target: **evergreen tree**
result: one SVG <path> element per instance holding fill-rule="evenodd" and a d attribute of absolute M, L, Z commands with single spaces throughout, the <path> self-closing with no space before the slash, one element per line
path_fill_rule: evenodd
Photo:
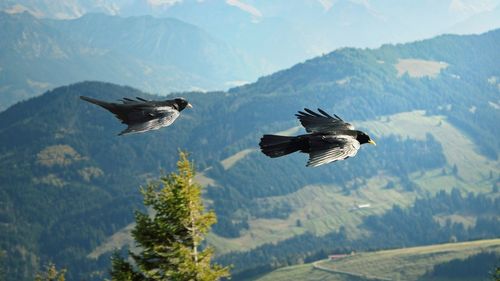
<path fill-rule="evenodd" d="M 228 269 L 217 265 L 211 265 L 212 249 L 208 247 L 200 251 L 200 244 L 211 225 L 216 222 L 215 212 L 205 212 L 201 199 L 201 186 L 194 182 L 195 172 L 193 166 L 189 161 L 186 153 L 180 152 L 180 159 L 177 164 L 178 172 L 162 178 L 160 183 L 150 184 L 141 190 L 144 197 L 144 204 L 153 210 L 153 215 L 136 211 L 136 226 L 132 232 L 134 238 L 141 251 L 137 254 L 130 252 L 134 265 L 115 254 L 112 260 L 112 268 L 111 272 L 112 280 L 122 281 L 127 280 L 133 281 L 180 280 L 207 281 L 216 280 L 230 275 Z"/>
<path fill-rule="evenodd" d="M 496 266 L 494 270 L 493 271 L 492 276 L 492 280 L 496 281 L 500 281 L 500 266 Z"/>
<path fill-rule="evenodd" d="M 66 271 L 65 269 L 61 270 L 58 271 L 56 267 L 53 263 L 51 263 L 46 267 L 46 271 L 42 273 L 37 273 L 35 277 L 35 281 L 65 281 L 65 275 Z"/>

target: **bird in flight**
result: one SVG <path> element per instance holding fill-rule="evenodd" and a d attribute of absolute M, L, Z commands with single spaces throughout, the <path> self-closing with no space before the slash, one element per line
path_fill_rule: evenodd
<path fill-rule="evenodd" d="M 309 159 L 306 166 L 310 167 L 314 167 L 355 156 L 361 145 L 367 143 L 377 145 L 366 133 L 354 129 L 353 125 L 345 122 L 336 115 L 332 116 L 318 108 L 318 113 L 306 108 L 305 112 L 299 111 L 296 115 L 308 134 L 296 136 L 264 135 L 261 139 L 259 144 L 262 152 L 266 155 L 272 158 L 280 157 L 298 151 L 309 154 Z"/>
<path fill-rule="evenodd" d="M 115 114 L 115 116 L 128 126 L 126 129 L 118 134 L 122 135 L 130 133 L 137 133 L 155 130 L 171 125 L 179 116 L 181 111 L 186 108 L 192 108 L 192 105 L 182 98 L 176 98 L 171 100 L 159 101 L 146 100 L 136 96 L 136 100 L 128 98 L 123 98 L 120 103 L 111 103 L 83 96 L 80 96 L 81 99 L 100 106 Z"/>

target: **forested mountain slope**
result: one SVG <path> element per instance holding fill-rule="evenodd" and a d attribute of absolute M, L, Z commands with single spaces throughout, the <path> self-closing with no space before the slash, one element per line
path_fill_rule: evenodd
<path fill-rule="evenodd" d="M 100 279 L 108 270 L 110 249 L 127 244 L 123 230 L 133 221 L 133 208 L 141 208 L 138 186 L 174 168 L 178 149 L 189 150 L 200 172 L 199 181 L 208 186 L 206 197 L 208 206 L 216 210 L 219 219 L 208 242 L 216 246 L 221 261 L 234 263 L 236 277 L 240 278 L 281 266 L 321 257 L 334 249 L 351 250 L 444 242 L 451 238 L 462 240 L 496 236 L 499 232 L 498 210 L 499 154 L 500 84 L 499 52 L 500 31 L 496 30 L 477 36 L 442 36 L 429 40 L 401 45 L 387 45 L 377 49 L 341 49 L 260 79 L 256 83 L 222 92 L 176 94 L 189 100 L 195 108 L 184 112 L 173 126 L 157 131 L 120 137 L 115 135 L 124 127 L 109 112 L 80 100 L 80 95 L 109 100 L 137 96 L 160 99 L 132 88 L 99 82 L 83 82 L 55 89 L 35 98 L 19 103 L 0 113 L 0 248 L 7 254 L 0 262 L 9 280 L 28 280 L 40 265 L 50 260 L 60 267 L 67 267 L 69 280 Z M 305 168 L 306 156 L 297 155 L 276 159 L 268 159 L 256 149 L 261 134 L 283 131 L 294 134 L 302 132 L 293 114 L 304 107 L 324 109 L 339 116 L 370 133 L 379 145 L 361 148 L 357 156 L 348 160 L 316 168 Z"/>

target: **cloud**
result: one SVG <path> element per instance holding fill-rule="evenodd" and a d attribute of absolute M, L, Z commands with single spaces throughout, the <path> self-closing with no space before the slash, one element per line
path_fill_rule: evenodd
<path fill-rule="evenodd" d="M 500 0 L 452 0 L 449 6 L 449 10 L 452 12 L 470 15 L 476 14 L 478 13 L 490 11 L 500 4 Z"/>
<path fill-rule="evenodd" d="M 318 0 L 318 1 L 323 7 L 325 11 L 326 11 L 330 10 L 334 3 L 334 1 L 332 0 Z"/>
<path fill-rule="evenodd" d="M 329 11 L 338 1 L 339 0 L 317 0 L 321 5 L 324 9 L 325 11 Z M 361 5 L 368 9 L 371 9 L 370 0 L 348 0 L 351 2 L 356 4 Z"/>
<path fill-rule="evenodd" d="M 371 8 L 370 1 L 368 0 L 350 0 L 350 2 L 360 5 L 364 6 L 365 8 L 369 8 L 369 9 Z"/>
<path fill-rule="evenodd" d="M 263 16 L 261 12 L 256 8 L 248 4 L 242 2 L 238 0 L 226 0 L 226 3 L 232 6 L 234 6 L 252 15 L 253 17 L 260 18 Z"/>
<path fill-rule="evenodd" d="M 147 3 L 152 6 L 171 6 L 177 3 L 179 3 L 183 1 L 184 0 L 147 0 Z"/>

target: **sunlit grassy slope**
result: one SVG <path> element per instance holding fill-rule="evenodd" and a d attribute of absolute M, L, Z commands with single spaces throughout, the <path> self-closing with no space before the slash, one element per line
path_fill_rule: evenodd
<path fill-rule="evenodd" d="M 464 259 L 470 256 L 483 252 L 493 252 L 500 253 L 500 239 L 494 239 L 469 242 L 444 244 L 391 250 L 361 253 L 356 253 L 351 256 L 335 261 L 324 260 L 319 262 L 283 268 L 255 279 L 260 281 L 303 280 L 343 281 L 348 280 L 417 280 L 428 271 L 432 269 L 434 265 L 450 261 L 456 259 Z M 465 279 L 459 281 L 465 281 Z"/>
<path fill-rule="evenodd" d="M 442 145 L 445 157 L 449 166 L 457 165 L 458 170 L 458 179 L 468 184 L 480 184 L 487 176 L 490 170 L 498 171 L 499 167 L 498 161 L 490 161 L 478 153 L 475 144 L 466 136 L 460 131 L 447 122 L 445 117 L 441 116 L 427 116 L 424 111 L 412 111 L 379 118 L 375 121 L 361 122 L 358 126 L 368 128 L 375 136 L 388 135 L 393 134 L 414 139 L 424 139 L 427 133 L 432 134 Z M 476 186 L 473 191 L 479 191 Z"/>
<path fill-rule="evenodd" d="M 367 180 L 365 185 L 348 195 L 344 194 L 338 185 L 306 186 L 296 192 L 287 195 L 255 200 L 255 206 L 262 208 L 284 204 L 289 205 L 293 211 L 286 219 L 270 219 L 258 218 L 249 220 L 250 229 L 237 238 L 223 238 L 212 235 L 209 240 L 217 248 L 219 253 L 236 250 L 244 251 L 266 243 L 270 243 L 286 239 L 307 231 L 320 235 L 345 227 L 350 237 L 357 238 L 364 234 L 359 225 L 365 216 L 383 213 L 394 205 L 409 206 L 419 196 L 419 192 L 407 192 L 398 186 L 399 179 L 388 175 L 381 171 L 378 175 Z M 427 116 L 424 111 L 412 111 L 381 117 L 373 121 L 361 122 L 352 122 L 359 128 L 367 128 L 375 139 L 393 134 L 405 138 L 423 140 L 428 133 L 441 143 L 447 163 L 444 174 L 442 169 L 420 172 L 410 175 L 410 179 L 418 185 L 422 192 L 428 191 L 432 193 L 457 187 L 466 192 L 488 192 L 492 189 L 488 176 L 490 171 L 498 173 L 500 169 L 499 162 L 489 160 L 478 153 L 475 144 L 465 135 L 453 126 L 442 116 Z M 227 159 L 245 161 L 245 155 L 260 152 L 246 150 Z M 472 223 L 470 219 L 457 214 L 452 221 L 465 221 L 467 226 Z M 395 182 L 397 187 L 393 189 L 385 189 L 388 181 Z M 455 176 L 450 172 L 455 164 L 459 173 Z M 358 208 L 358 205 L 371 204 L 366 208 Z"/>
<path fill-rule="evenodd" d="M 307 186 L 296 192 L 285 196 L 266 198 L 256 202 L 261 205 L 269 205 L 290 204 L 294 211 L 285 219 L 267 219 L 261 218 L 250 220 L 250 229 L 242 233 L 240 237 L 232 239 L 221 238 L 209 239 L 220 252 L 237 249 L 242 250 L 247 250 L 262 244 L 278 241 L 309 231 L 319 235 L 323 235 L 329 232 L 337 230 L 343 225 L 351 237 L 356 238 L 363 235 L 363 231 L 357 227 L 361 222 L 363 217 L 374 214 L 381 214 L 395 204 L 406 206 L 410 204 L 415 197 L 413 193 L 404 192 L 396 190 L 384 190 L 383 187 L 387 184 L 387 180 L 380 177 L 374 177 L 369 180 L 366 187 L 358 190 L 350 195 L 344 195 L 339 187 L 334 185 Z M 370 204 L 370 207 L 358 209 L 358 205 Z M 297 220 L 301 221 L 298 227 Z"/>

